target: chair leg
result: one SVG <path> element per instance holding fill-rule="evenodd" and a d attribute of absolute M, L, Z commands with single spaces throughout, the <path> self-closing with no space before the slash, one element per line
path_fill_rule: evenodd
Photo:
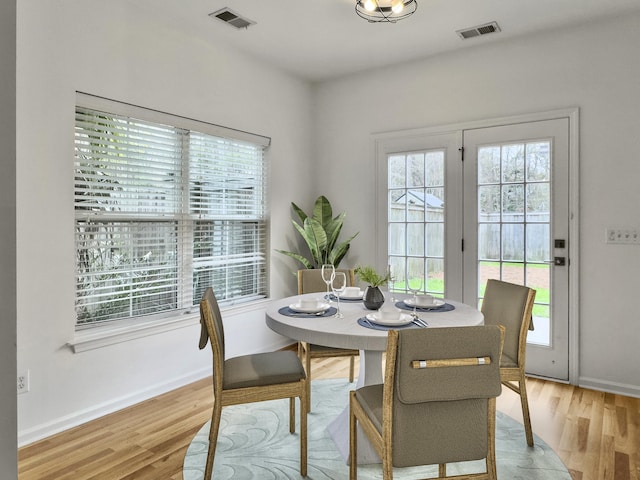
<path fill-rule="evenodd" d="M 289 400 L 289 430 L 292 435 L 295 431 L 295 397 L 291 397 Z M 301 409 L 303 406 L 301 401 L 301 403 Z"/>
<path fill-rule="evenodd" d="M 443 478 L 446 477 L 446 464 L 439 464 L 438 467 L 438 476 Z"/>
<path fill-rule="evenodd" d="M 357 425 L 356 418 L 353 412 L 353 405 L 355 393 L 352 390 L 350 394 L 349 411 L 349 436 L 350 440 L 349 447 L 350 450 L 349 455 L 349 480 L 357 480 Z"/>
<path fill-rule="evenodd" d="M 349 382 L 352 383 L 353 383 L 354 379 L 354 370 L 355 358 L 354 356 L 350 356 L 350 361 L 349 378 Z"/>
<path fill-rule="evenodd" d="M 527 391 L 526 386 L 526 381 L 524 372 L 522 371 L 520 376 L 519 383 L 519 391 L 521 402 L 523 418 L 523 422 L 525 430 L 527 444 L 531 447 L 534 445 L 531 423 L 528 401 Z"/>
<path fill-rule="evenodd" d="M 308 398 L 305 391 L 300 398 L 301 405 L 300 406 L 300 472 L 302 477 L 307 477 L 307 458 L 308 454 L 307 449 L 307 428 L 308 430 L 307 422 L 308 402 Z"/>
<path fill-rule="evenodd" d="M 222 408 L 219 402 L 214 402 L 209 435 L 209 444 L 204 477 L 204 480 L 211 480 L 212 476 L 214 459 L 216 448 Z"/>
<path fill-rule="evenodd" d="M 488 444 L 486 462 L 486 470 L 489 480 L 497 480 L 496 457 L 495 445 L 496 419 L 496 398 L 491 398 L 488 402 L 487 408 L 488 408 L 487 428 L 488 432 Z"/>
<path fill-rule="evenodd" d="M 307 343 L 305 346 L 305 351 L 304 366 L 307 376 L 306 380 L 307 402 L 307 413 L 310 413 L 311 407 L 311 353 L 310 351 L 311 345 Z"/>
<path fill-rule="evenodd" d="M 383 461 L 382 467 L 383 473 L 383 480 L 393 480 L 393 475 L 392 452 L 392 446 L 387 444 L 383 450 L 383 457 L 382 461 Z"/>

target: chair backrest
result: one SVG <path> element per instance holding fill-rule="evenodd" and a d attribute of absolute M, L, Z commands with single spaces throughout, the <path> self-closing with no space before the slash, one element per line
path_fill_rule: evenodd
<path fill-rule="evenodd" d="M 481 310 L 484 316 L 484 325 L 502 325 L 506 328 L 503 352 L 503 365 L 515 366 L 524 365 L 526 357 L 526 337 L 531 324 L 531 320 L 536 291 L 528 287 L 489 278 L 487 282 Z"/>
<path fill-rule="evenodd" d="M 322 273 L 321 269 L 302 269 L 297 271 L 298 281 L 298 294 L 322 292 L 326 292 L 327 285 L 324 282 L 322 278 Z M 347 282 L 347 286 L 353 286 L 355 283 L 355 275 L 353 269 L 336 269 L 336 271 L 345 273 Z"/>
<path fill-rule="evenodd" d="M 387 365 L 385 373 L 384 404 L 390 403 L 391 427 L 387 434 L 391 436 L 393 465 L 398 467 L 483 459 L 488 455 L 488 429 L 489 401 L 501 393 L 500 371 L 499 367 L 503 335 L 501 326 L 481 326 L 476 327 L 460 327 L 401 330 L 394 333 L 390 332 L 390 337 L 397 335 L 396 353 L 387 351 Z M 396 342 L 390 341 L 391 349 Z"/>
<path fill-rule="evenodd" d="M 205 290 L 200 303 L 200 314 L 201 332 L 199 344 L 199 349 L 204 349 L 209 341 L 211 344 L 213 356 L 213 374 L 214 392 L 220 392 L 222 389 L 223 373 L 225 354 L 223 321 L 220 312 L 217 300 L 211 287 Z"/>

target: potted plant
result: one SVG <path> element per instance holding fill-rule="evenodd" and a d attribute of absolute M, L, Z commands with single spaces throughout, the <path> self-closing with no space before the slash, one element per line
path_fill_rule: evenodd
<path fill-rule="evenodd" d="M 372 266 L 359 266 L 355 268 L 354 272 L 359 279 L 368 284 L 363 299 L 364 306 L 368 309 L 373 310 L 379 309 L 385 301 L 384 296 L 380 290 L 379 287 L 387 284 L 391 277 L 390 271 L 387 271 L 384 275 L 380 274 Z"/>
<path fill-rule="evenodd" d="M 312 214 L 308 215 L 299 207 L 295 203 L 291 203 L 292 208 L 298 216 L 300 223 L 293 219 L 291 220 L 294 227 L 304 240 L 308 248 L 310 257 L 308 258 L 299 253 L 282 250 L 275 250 L 280 253 L 288 256 L 300 262 L 307 269 L 319 268 L 324 264 L 333 264 L 336 269 L 349 249 L 350 243 L 358 234 L 358 232 L 346 240 L 338 243 L 338 238 L 340 234 L 346 214 L 345 211 L 333 218 L 332 206 L 326 196 L 320 196 L 315 201 Z"/>

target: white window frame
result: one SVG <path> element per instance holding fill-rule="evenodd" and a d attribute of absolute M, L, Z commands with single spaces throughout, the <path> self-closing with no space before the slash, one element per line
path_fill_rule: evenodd
<path fill-rule="evenodd" d="M 259 287 L 256 295 L 221 302 L 221 307 L 226 310 L 242 310 L 255 307 L 265 301 L 267 295 L 268 229 L 268 207 L 266 185 L 268 184 L 266 150 L 270 143 L 270 138 L 203 122 L 83 93 L 76 92 L 76 105 L 80 107 L 139 120 L 155 123 L 231 141 L 246 142 L 261 148 L 263 153 L 262 182 L 264 211 L 260 221 L 261 235 L 265 235 L 259 254 L 264 255 L 263 285 Z M 162 312 L 132 317 L 126 317 L 82 325 L 77 324 L 74 339 L 68 344 L 76 352 L 82 351 L 170 330 L 193 324 L 198 321 L 197 305 L 189 305 L 189 298 L 193 298 L 193 282 L 188 281 L 193 277 L 193 257 L 191 253 L 185 255 L 180 251 L 181 259 L 178 264 L 180 280 L 179 294 L 186 298 L 186 303 L 178 301 L 178 308 L 173 308 Z M 188 216 L 191 207 L 187 197 L 181 216 Z M 86 218 L 84 214 L 76 212 L 76 224 Z M 193 239 L 193 230 L 186 232 L 186 239 Z M 178 241 L 179 246 L 185 246 L 185 238 Z"/>

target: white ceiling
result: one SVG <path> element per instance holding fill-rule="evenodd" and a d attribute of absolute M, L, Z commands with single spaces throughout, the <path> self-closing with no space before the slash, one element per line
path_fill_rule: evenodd
<path fill-rule="evenodd" d="M 171 23 L 180 22 L 205 41 L 224 44 L 260 58 L 289 72 L 312 81 L 320 81 L 360 71 L 430 56 L 439 53 L 528 34 L 640 11 L 640 0 L 418 0 L 418 10 L 413 16 L 393 24 L 371 24 L 357 16 L 354 10 L 356 0 L 128 0 L 137 6 L 161 16 Z M 256 22 L 252 27 L 238 30 L 207 15 L 228 6 L 235 12 Z M 491 22 L 498 22 L 501 32 L 463 41 L 455 32 L 459 30 Z"/>

